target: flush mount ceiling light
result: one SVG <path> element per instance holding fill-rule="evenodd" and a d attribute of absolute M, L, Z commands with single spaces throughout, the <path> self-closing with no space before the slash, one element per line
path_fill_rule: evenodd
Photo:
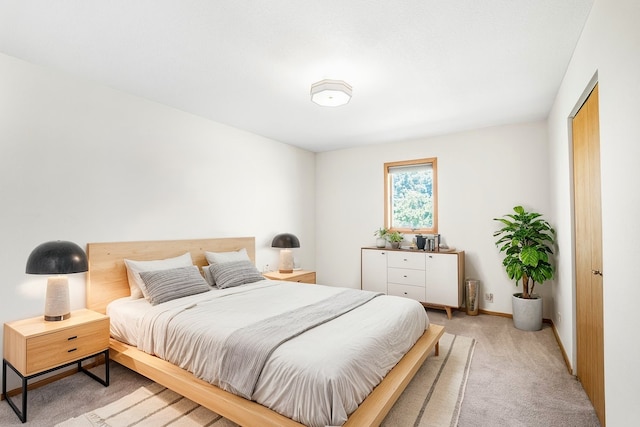
<path fill-rule="evenodd" d="M 327 79 L 314 83 L 311 87 L 311 100 L 315 103 L 321 106 L 327 106 L 331 107 L 340 106 L 346 104 L 350 101 L 352 94 L 352 86 L 341 80 L 332 80 Z"/>

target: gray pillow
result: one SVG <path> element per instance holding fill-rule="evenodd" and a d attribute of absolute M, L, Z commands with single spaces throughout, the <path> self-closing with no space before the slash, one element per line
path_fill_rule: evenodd
<path fill-rule="evenodd" d="M 156 305 L 165 302 L 178 298 L 198 294 L 204 292 L 209 291 L 210 287 L 201 275 L 197 266 L 193 265 L 191 266 L 171 269 L 140 272 L 140 276 L 145 284 L 148 294 L 147 298 L 152 305 Z"/>
<path fill-rule="evenodd" d="M 125 259 L 124 260 L 126 267 L 129 285 L 132 298 L 147 298 L 145 286 L 141 278 L 139 273 L 143 271 L 149 271 L 162 270 L 181 267 L 185 267 L 193 265 L 191 254 L 188 252 L 180 256 L 159 260 L 154 260 L 140 261 Z"/>
<path fill-rule="evenodd" d="M 206 281 L 210 286 L 215 288 L 215 282 L 212 276 L 210 265 L 207 265 L 202 267 L 202 271 L 205 279 Z"/>
<path fill-rule="evenodd" d="M 221 289 L 232 287 L 255 282 L 265 279 L 260 273 L 251 261 L 242 260 L 244 261 L 234 261 L 211 265 L 208 267 L 217 287 Z"/>
<path fill-rule="evenodd" d="M 212 278 L 211 271 L 208 267 L 215 264 L 220 264 L 233 261 L 243 261 L 241 260 L 251 261 L 248 255 L 246 248 L 242 248 L 236 251 L 226 252 L 211 252 L 205 251 L 205 257 L 209 264 L 208 266 L 203 267 L 204 276 L 207 282 L 212 286 L 216 286 L 215 280 Z"/>

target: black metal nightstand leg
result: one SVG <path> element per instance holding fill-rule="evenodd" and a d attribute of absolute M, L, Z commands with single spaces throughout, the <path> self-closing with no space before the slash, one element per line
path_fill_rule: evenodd
<path fill-rule="evenodd" d="M 85 369 L 82 365 L 82 361 L 87 360 L 85 359 L 78 361 L 78 370 L 83 372 L 90 377 L 96 381 L 107 387 L 109 386 L 109 374 L 110 376 L 109 367 L 109 350 L 107 349 L 101 353 L 105 359 L 105 378 L 104 380 L 99 377 L 93 373 Z"/>
<path fill-rule="evenodd" d="M 27 390 L 28 380 L 57 370 L 66 367 L 77 364 L 78 370 L 83 372 L 98 382 L 106 387 L 109 386 L 109 349 L 83 358 L 73 362 L 67 363 L 39 373 L 25 377 L 14 367 L 7 361 L 3 358 L 3 366 L 2 370 L 3 376 L 2 387 L 2 391 L 7 402 L 22 422 L 25 423 L 27 418 Z M 22 384 L 22 409 L 20 410 L 12 400 L 6 391 L 7 377 L 7 366 L 21 378 Z M 86 369 L 82 366 L 82 362 L 100 355 L 104 355 L 105 361 L 105 378 L 104 380 Z"/>
<path fill-rule="evenodd" d="M 20 417 L 19 413 L 18 415 L 23 423 L 25 423 L 27 419 L 27 391 L 28 393 L 27 384 L 27 379 L 26 377 L 22 377 L 22 417 Z"/>
<path fill-rule="evenodd" d="M 4 395 L 7 402 L 16 414 L 23 424 L 25 423 L 27 418 L 27 378 L 23 376 L 9 363 L 3 359 L 3 381 L 2 390 Z M 18 409 L 18 408 L 11 398 L 7 392 L 6 388 L 7 380 L 7 365 L 21 378 L 22 384 L 22 410 Z"/>

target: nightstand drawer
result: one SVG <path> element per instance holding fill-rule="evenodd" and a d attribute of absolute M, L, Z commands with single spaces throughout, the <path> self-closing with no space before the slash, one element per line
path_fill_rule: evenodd
<path fill-rule="evenodd" d="M 399 296 L 413 299 L 421 302 L 425 302 L 425 288 L 416 286 L 398 284 L 392 283 L 388 283 L 388 295 Z"/>
<path fill-rule="evenodd" d="M 290 279 L 290 281 L 293 281 L 301 283 L 315 284 L 316 282 L 316 273 L 314 272 L 310 272 L 308 273 L 299 275 L 295 277 Z"/>
<path fill-rule="evenodd" d="M 409 285 L 418 286 L 424 288 L 425 286 L 425 271 L 423 270 L 404 269 L 398 268 L 388 268 L 388 282 Z"/>
<path fill-rule="evenodd" d="M 29 375 L 58 366 L 65 363 L 99 352 L 109 347 L 109 319 L 105 318 L 98 321 L 77 325 L 73 327 L 42 335 L 29 337 L 26 343 L 26 351 L 27 357 L 25 374 Z"/>

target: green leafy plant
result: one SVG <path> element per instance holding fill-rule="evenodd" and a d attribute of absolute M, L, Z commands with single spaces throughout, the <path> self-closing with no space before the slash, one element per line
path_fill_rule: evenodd
<path fill-rule="evenodd" d="M 384 238 L 385 236 L 389 231 L 387 228 L 383 227 L 381 228 L 380 228 L 374 232 L 374 236 L 376 236 L 379 238 Z"/>
<path fill-rule="evenodd" d="M 553 253 L 552 248 L 555 242 L 555 231 L 546 220 L 541 219 L 542 214 L 526 211 L 521 205 L 513 208 L 516 214 L 507 214 L 500 218 L 493 219 L 502 223 L 503 227 L 494 233 L 493 237 L 501 237 L 495 242 L 500 252 L 505 254 L 503 265 L 509 278 L 516 281 L 516 286 L 521 279 L 523 287 L 522 298 L 528 299 L 533 298 L 533 292 L 536 283 L 541 283 L 554 278 L 554 270 L 550 262 L 550 257 Z"/>
<path fill-rule="evenodd" d="M 394 242 L 398 243 L 402 241 L 404 237 L 404 235 L 397 231 L 392 231 L 394 232 L 388 232 L 385 236 L 389 242 Z"/>

